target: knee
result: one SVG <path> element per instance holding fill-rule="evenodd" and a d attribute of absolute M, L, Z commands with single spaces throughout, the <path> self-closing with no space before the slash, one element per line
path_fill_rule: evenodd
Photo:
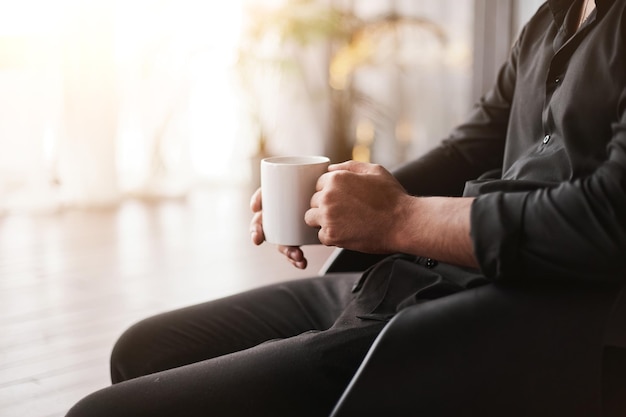
<path fill-rule="evenodd" d="M 132 381 L 103 388 L 88 395 L 76 403 L 67 413 L 64 417 L 125 417 L 150 416 L 157 415 L 154 408 L 150 408 L 150 399 L 159 398 L 158 392 L 156 395 L 144 384 L 136 384 Z M 171 413 L 162 415 L 173 415 Z M 157 407 L 161 407 L 160 403 Z"/>
<path fill-rule="evenodd" d="M 83 398 L 70 409 L 64 417 L 88 417 L 111 416 L 113 415 L 120 416 L 120 414 L 111 409 L 111 401 L 107 397 L 107 387 L 105 389 L 95 392 Z"/>
<path fill-rule="evenodd" d="M 114 346 L 111 355 L 110 363 L 111 379 L 114 384 L 120 382 L 158 371 L 160 369 L 151 369 L 159 346 L 159 329 L 158 322 L 153 318 L 149 318 L 135 324 L 129 328 L 119 337 Z"/>

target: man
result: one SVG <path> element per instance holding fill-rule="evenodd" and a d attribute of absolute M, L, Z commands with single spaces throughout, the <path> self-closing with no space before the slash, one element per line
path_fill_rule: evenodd
<path fill-rule="evenodd" d="M 626 0 L 548 0 L 524 28 L 494 86 L 480 101 L 466 122 L 454 130 L 442 145 L 392 174 L 380 166 L 350 162 L 331 166 L 318 182 L 305 222 L 319 229 L 321 243 L 369 253 L 403 253 L 385 259 L 360 277 L 350 274 L 314 278 L 276 285 L 150 318 L 129 329 L 118 342 L 112 356 L 113 385 L 82 400 L 67 416 L 192 416 L 199 415 L 328 416 L 377 335 L 395 312 L 452 292 L 498 280 L 561 280 L 566 283 L 583 280 L 619 282 L 626 276 L 626 126 Z M 259 245 L 264 241 L 259 191 L 253 197 L 252 241 Z M 288 260 L 301 269 L 307 265 L 301 248 L 281 247 Z"/>

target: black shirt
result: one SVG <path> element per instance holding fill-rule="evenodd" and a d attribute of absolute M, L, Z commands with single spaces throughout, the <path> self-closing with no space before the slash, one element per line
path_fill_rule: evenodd
<path fill-rule="evenodd" d="M 508 60 L 500 70 L 495 86 L 476 105 L 467 122 L 455 129 L 444 143 L 399 173 L 399 178 L 411 193 L 459 195 L 459 185 L 467 181 L 464 194 L 477 196 L 471 211 L 471 231 L 475 252 L 483 273 L 491 279 L 530 278 L 550 278 L 613 281 L 626 279 L 626 0 L 596 0 L 597 8 L 577 32 L 576 27 L 580 12 L 581 0 L 550 0 L 541 7 L 521 32 Z M 433 178 L 433 174 L 440 178 L 434 184 L 425 184 L 423 178 Z"/>

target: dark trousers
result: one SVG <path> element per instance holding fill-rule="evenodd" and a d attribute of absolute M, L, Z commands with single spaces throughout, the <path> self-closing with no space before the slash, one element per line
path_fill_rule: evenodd
<path fill-rule="evenodd" d="M 111 365 L 113 385 L 84 398 L 69 411 L 67 417 L 210 416 L 300 416 L 327 416 L 353 376 L 375 338 L 386 323 L 382 321 L 360 319 L 351 289 L 358 278 L 357 274 L 341 274 L 282 283 L 152 317 L 138 323 L 124 333 L 113 350 Z"/>

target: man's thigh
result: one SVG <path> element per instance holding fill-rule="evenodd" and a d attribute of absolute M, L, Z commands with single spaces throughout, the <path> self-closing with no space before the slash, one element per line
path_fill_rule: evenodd
<path fill-rule="evenodd" d="M 271 340 L 251 348 L 192 364 L 125 381 L 95 393 L 83 400 L 69 413 L 68 417 L 130 416 L 149 415 L 153 417 L 178 415 L 191 416 L 221 415 L 230 417 L 247 416 L 328 416 L 385 323 L 356 319 L 351 314 L 349 305 L 345 317 L 327 330 L 311 330 L 289 338 Z"/>
<path fill-rule="evenodd" d="M 145 319 L 128 329 L 119 339 L 112 354 L 111 365 L 112 378 L 114 383 L 156 372 L 201 361 L 249 348 L 272 339 L 284 339 L 312 330 L 323 330 L 329 328 L 353 298 L 350 289 L 358 276 L 352 273 L 329 276 L 298 280 L 267 286 L 209 302 L 165 313 Z"/>

